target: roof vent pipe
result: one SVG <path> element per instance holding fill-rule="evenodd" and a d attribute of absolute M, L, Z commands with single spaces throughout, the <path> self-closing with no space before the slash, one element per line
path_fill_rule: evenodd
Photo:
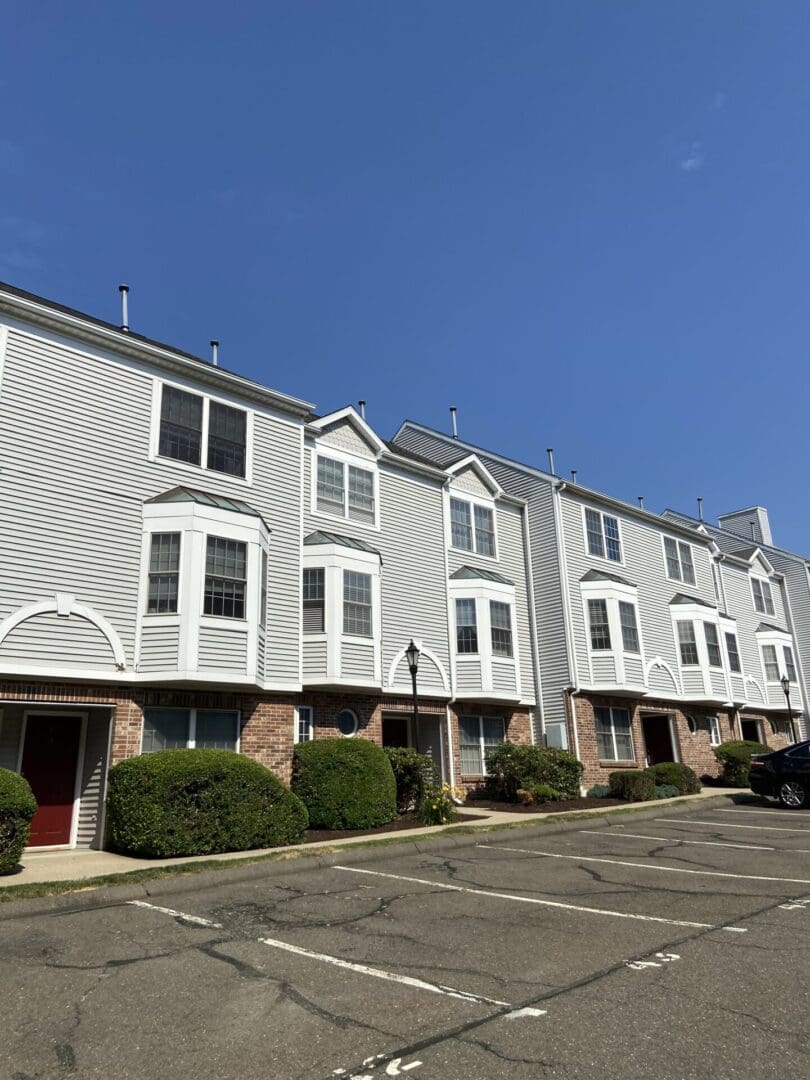
<path fill-rule="evenodd" d="M 121 330 L 129 333 L 128 308 L 128 298 L 129 286 L 126 284 L 119 284 L 119 290 L 121 297 Z"/>
<path fill-rule="evenodd" d="M 636 498 L 638 498 L 639 508 L 644 509 L 644 495 L 640 495 Z"/>
<path fill-rule="evenodd" d="M 218 355 L 219 341 L 214 339 L 210 340 L 211 352 L 211 362 L 213 366 L 218 366 Z"/>
<path fill-rule="evenodd" d="M 697 497 L 698 516 L 700 522 L 704 522 L 703 507 L 703 497 Z"/>
<path fill-rule="evenodd" d="M 457 420 L 457 408 L 452 406 L 449 409 L 451 417 L 452 435 L 454 439 L 458 439 Z"/>
<path fill-rule="evenodd" d="M 554 467 L 553 448 L 547 448 L 546 452 L 548 456 L 548 468 L 551 475 L 556 475 L 554 471 Z"/>
<path fill-rule="evenodd" d="M 358 401 L 359 411 L 361 418 L 365 421 L 365 415 L 366 401 L 362 399 Z"/>
<path fill-rule="evenodd" d="M 571 473 L 571 478 L 573 483 L 577 483 L 577 470 L 572 468 Z"/>

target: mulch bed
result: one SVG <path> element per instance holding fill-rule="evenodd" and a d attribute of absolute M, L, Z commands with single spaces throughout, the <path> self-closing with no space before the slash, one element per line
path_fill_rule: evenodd
<path fill-rule="evenodd" d="M 471 808 L 484 809 L 514 813 L 553 813 L 572 810 L 598 810 L 608 807 L 627 804 L 627 800 L 612 798 L 583 797 L 575 799 L 557 800 L 540 805 L 502 802 L 485 799 L 480 800 L 468 798 L 465 804 Z"/>
<path fill-rule="evenodd" d="M 304 843 L 312 843 L 324 841 L 346 839 L 357 837 L 390 833 L 408 829 L 425 828 L 419 820 L 415 812 L 400 814 L 395 820 L 387 824 L 368 829 L 348 830 L 335 830 L 309 829 Z M 480 816 L 475 815 L 459 813 L 452 824 L 481 820 Z"/>

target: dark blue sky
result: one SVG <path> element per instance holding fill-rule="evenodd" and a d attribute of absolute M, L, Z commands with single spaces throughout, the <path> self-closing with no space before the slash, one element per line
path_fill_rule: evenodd
<path fill-rule="evenodd" d="M 223 364 L 329 409 L 366 397 L 370 422 L 389 437 L 406 415 L 444 428 L 453 403 L 465 438 L 541 465 L 553 445 L 558 469 L 619 497 L 690 510 L 703 494 L 707 516 L 757 502 L 769 506 L 776 541 L 810 553 L 810 502 L 806 483 L 810 267 L 810 10 L 805 0 L 651 3 L 647 0 L 318 2 L 39 2 L 6 6 L 0 50 L 0 278 L 116 322 L 119 280 L 130 282 L 132 329 L 204 355 L 218 336 Z"/>

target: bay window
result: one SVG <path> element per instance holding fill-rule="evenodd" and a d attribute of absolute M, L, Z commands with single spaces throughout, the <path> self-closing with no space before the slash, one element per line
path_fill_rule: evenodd
<path fill-rule="evenodd" d="M 372 602 L 371 575 L 347 570 L 343 571 L 343 633 L 349 635 L 367 637 L 372 637 Z"/>
<path fill-rule="evenodd" d="M 237 619 L 245 619 L 247 545 L 242 542 L 208 535 L 206 547 L 206 567 L 203 611 L 205 615 Z"/>
<path fill-rule="evenodd" d="M 699 665 L 699 657 L 693 621 L 679 621 L 676 623 L 681 663 L 684 666 L 695 666 Z"/>
<path fill-rule="evenodd" d="M 456 609 L 456 633 L 457 651 L 461 654 L 476 654 L 478 650 L 477 619 L 476 614 L 476 602 L 474 598 L 457 598 L 455 603 Z"/>
<path fill-rule="evenodd" d="M 180 533 L 153 533 L 151 537 L 149 563 L 147 608 L 148 614 L 166 614 L 177 613 L 178 608 L 180 546 Z"/>

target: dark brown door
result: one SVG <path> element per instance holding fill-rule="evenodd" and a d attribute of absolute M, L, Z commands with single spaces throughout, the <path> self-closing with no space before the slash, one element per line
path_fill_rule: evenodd
<path fill-rule="evenodd" d="M 410 746 L 409 733 L 409 719 L 407 714 L 384 714 L 382 718 L 382 738 L 383 746 L 398 747 L 406 747 Z"/>
<path fill-rule="evenodd" d="M 29 846 L 61 845 L 70 843 L 82 719 L 51 714 L 29 714 L 26 721 L 21 773 L 28 780 L 38 804 L 38 809 L 31 823 Z"/>
<path fill-rule="evenodd" d="M 758 721 L 749 719 L 741 719 L 741 729 L 742 739 L 747 741 L 762 742 L 760 735 Z"/>
<path fill-rule="evenodd" d="M 648 767 L 662 762 L 670 762 L 675 761 L 670 728 L 669 717 L 665 715 L 651 715 L 642 717 L 642 726 Z"/>

